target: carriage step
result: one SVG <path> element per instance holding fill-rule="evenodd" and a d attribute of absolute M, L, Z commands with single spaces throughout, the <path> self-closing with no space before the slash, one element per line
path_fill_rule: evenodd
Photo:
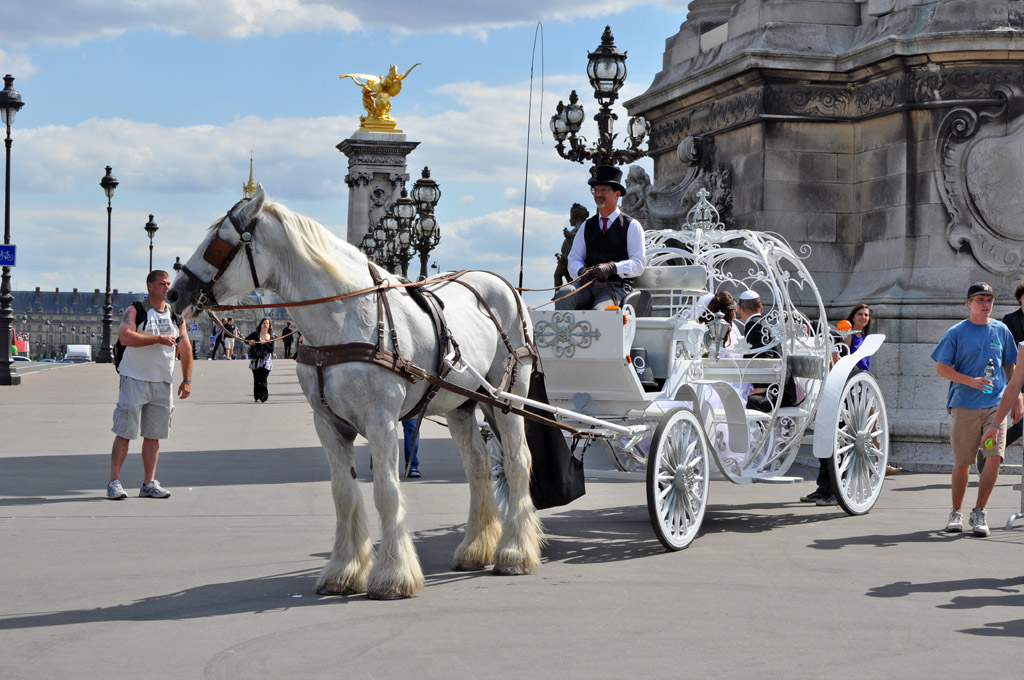
<path fill-rule="evenodd" d="M 803 479 L 805 478 L 792 476 L 780 476 L 758 475 L 751 475 L 750 478 L 751 482 L 756 483 L 788 484 L 793 483 L 801 483 L 807 480 Z"/>

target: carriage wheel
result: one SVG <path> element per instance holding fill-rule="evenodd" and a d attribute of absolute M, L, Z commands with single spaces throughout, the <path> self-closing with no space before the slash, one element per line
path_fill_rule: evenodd
<path fill-rule="evenodd" d="M 706 508 L 709 488 L 709 444 L 699 419 L 689 410 L 680 407 L 671 410 L 662 417 L 650 445 L 647 469 L 647 495 L 650 520 L 660 542 L 669 550 L 674 551 L 686 548 L 696 536 L 702 522 Z"/>
<path fill-rule="evenodd" d="M 839 503 L 848 514 L 859 515 L 867 513 L 872 507 L 880 494 L 884 480 L 888 456 L 889 436 L 886 408 L 878 383 L 870 373 L 860 372 L 850 377 L 842 392 L 830 468 L 834 493 Z"/>
<path fill-rule="evenodd" d="M 488 452 L 490 471 L 490 485 L 495 497 L 500 515 L 504 517 L 508 508 L 509 492 L 508 481 L 504 470 L 503 449 L 498 438 L 488 425 L 484 424 L 479 428 Z"/>

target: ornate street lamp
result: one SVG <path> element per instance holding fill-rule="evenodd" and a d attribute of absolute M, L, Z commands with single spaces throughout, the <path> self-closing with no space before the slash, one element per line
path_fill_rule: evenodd
<path fill-rule="evenodd" d="M 417 209 L 415 202 L 410 198 L 407 190 L 403 187 L 400 196 L 393 204 L 391 209 L 398 225 L 396 237 L 395 255 L 403 277 L 408 279 L 408 264 L 412 256 L 411 246 L 412 242 L 412 228 Z"/>
<path fill-rule="evenodd" d="M 4 265 L 0 277 L 0 346 L 0 385 L 19 385 L 22 379 L 17 373 L 11 354 L 13 321 L 14 315 L 12 304 L 14 299 L 11 294 L 10 273 L 10 266 Z M 5 183 L 4 234 L 4 245 L 11 245 L 10 229 L 10 190 L 11 168 L 11 127 L 15 121 L 16 114 L 24 105 L 21 95 L 13 88 L 14 77 L 8 74 L 4 76 L 4 87 L 0 94 L 0 115 L 6 127 L 5 145 L 6 149 Z"/>
<path fill-rule="evenodd" d="M 568 106 L 560 101 L 550 122 L 550 128 L 556 142 L 556 150 L 562 158 L 575 162 L 583 163 L 589 161 L 595 165 L 621 165 L 631 163 L 647 154 L 640 147 L 649 130 L 647 121 L 639 116 L 631 118 L 627 128 L 629 146 L 625 149 L 613 149 L 616 135 L 613 130 L 613 122 L 619 117 L 610 109 L 626 79 L 627 70 L 625 63 L 627 55 L 616 47 L 609 26 L 606 26 L 600 45 L 595 51 L 588 54 L 587 74 L 601 110 L 593 117 L 597 123 L 599 135 L 597 143 L 587 148 L 585 138 L 577 134 L 585 117 L 583 107 L 578 102 L 578 96 L 575 90 L 571 92 Z M 566 150 L 566 140 L 570 146 Z"/>
<path fill-rule="evenodd" d="M 111 325 L 112 321 L 111 314 L 112 309 L 111 296 L 111 232 L 112 198 L 119 183 L 113 175 L 111 166 L 106 166 L 105 174 L 100 183 L 108 199 L 107 209 L 108 217 L 106 262 L 106 283 L 105 302 L 103 310 L 101 346 L 96 359 L 96 363 L 112 363 L 113 359 L 111 343 Z"/>
<path fill-rule="evenodd" d="M 158 229 L 158 225 L 153 220 L 155 215 L 151 214 L 149 216 L 149 221 L 143 226 L 149 238 L 149 272 L 153 271 L 153 239 Z"/>
<path fill-rule="evenodd" d="M 419 278 L 424 280 L 427 276 L 427 269 L 430 252 L 438 245 L 440 238 L 440 232 L 433 211 L 441 196 L 440 188 L 434 180 L 430 178 L 429 167 L 424 167 L 421 177 L 414 184 L 412 192 L 412 198 L 417 207 L 419 218 L 416 222 L 413 233 L 413 247 L 419 254 L 421 264 Z"/>
<path fill-rule="evenodd" d="M 181 262 L 180 257 L 176 256 L 175 261 L 175 262 L 172 267 L 176 274 L 180 271 L 183 265 Z"/>

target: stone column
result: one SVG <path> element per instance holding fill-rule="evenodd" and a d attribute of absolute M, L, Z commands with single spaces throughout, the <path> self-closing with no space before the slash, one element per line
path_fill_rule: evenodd
<path fill-rule="evenodd" d="M 338 144 L 336 148 L 349 158 L 349 172 L 345 179 L 349 189 L 347 241 L 358 246 L 371 225 L 375 225 L 384 212 L 398 196 L 408 178 L 406 159 L 409 153 L 417 147 L 420 142 L 408 142 L 403 133 L 373 132 L 358 130 L 349 138 Z"/>

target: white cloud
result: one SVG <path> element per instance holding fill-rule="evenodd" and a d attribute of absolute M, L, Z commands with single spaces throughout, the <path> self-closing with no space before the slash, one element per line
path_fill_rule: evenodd
<path fill-rule="evenodd" d="M 16 74 L 20 77 L 27 77 L 32 75 L 36 72 L 36 68 L 31 58 L 26 55 L 8 52 L 0 48 L 0 75 L 5 74 Z M 16 81 L 14 86 L 17 91 L 18 86 Z"/>
<path fill-rule="evenodd" d="M 345 33 L 385 27 L 399 33 L 451 33 L 476 35 L 483 39 L 492 30 L 547 21 L 612 16 L 636 6 L 650 5 L 682 10 L 688 3 L 684 0 L 569 0 L 552 3 L 547 0 L 523 0 L 513 3 L 472 0 L 451 0 L 441 3 L 426 3 L 419 0 L 379 0 L 375 2 L 356 2 L 352 0 L 133 0 L 47 0 L 44 10 L 26 10 L 23 0 L 0 0 L 0 16 L 4 17 L 4 41 L 22 44 L 43 41 L 75 42 L 100 37 L 112 37 L 134 30 L 152 30 L 175 34 L 191 34 L 210 39 L 237 39 L 255 36 L 334 31 Z"/>

